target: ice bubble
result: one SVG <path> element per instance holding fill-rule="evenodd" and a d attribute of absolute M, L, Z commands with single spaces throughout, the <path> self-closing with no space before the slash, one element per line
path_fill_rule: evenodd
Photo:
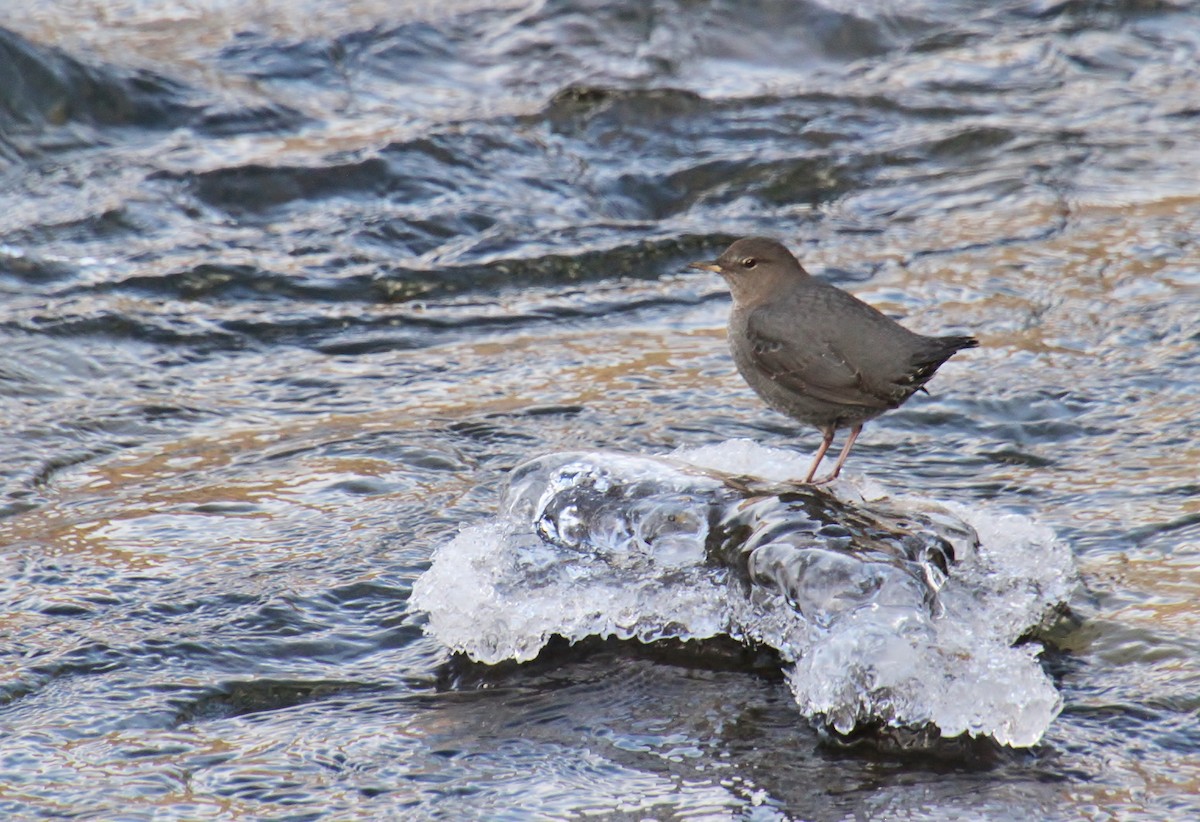
<path fill-rule="evenodd" d="M 660 458 L 587 451 L 544 455 L 514 468 L 506 484 L 499 517 L 484 525 L 468 528 L 435 552 L 431 566 L 415 584 L 410 608 L 428 615 L 427 630 L 448 648 L 483 663 L 533 660 L 553 635 L 575 641 L 591 636 L 631 639 L 703 639 L 721 635 L 773 647 L 788 666 L 787 680 L 801 711 L 846 734 L 858 727 L 933 728 L 943 736 L 989 736 L 1011 746 L 1035 745 L 1061 708 L 1061 697 L 1037 661 L 1038 645 L 1014 643 L 1071 593 L 1077 577 L 1069 551 L 1052 533 L 1024 517 L 894 495 L 876 483 L 839 482 L 823 491 L 785 482 L 807 467 L 796 455 L 737 440 Z"/>

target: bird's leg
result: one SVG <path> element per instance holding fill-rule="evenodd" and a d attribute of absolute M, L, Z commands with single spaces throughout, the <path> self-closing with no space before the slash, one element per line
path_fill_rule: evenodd
<path fill-rule="evenodd" d="M 846 442 L 843 447 L 833 471 L 830 475 L 815 482 L 814 484 L 825 484 L 830 482 L 838 477 L 855 441 L 862 429 L 862 424 L 858 424 L 852 428 Z"/>
<path fill-rule="evenodd" d="M 834 436 L 835 430 L 832 426 L 823 430 L 823 440 L 816 454 L 813 462 L 804 481 L 805 485 L 811 483 L 822 460 L 832 443 Z"/>

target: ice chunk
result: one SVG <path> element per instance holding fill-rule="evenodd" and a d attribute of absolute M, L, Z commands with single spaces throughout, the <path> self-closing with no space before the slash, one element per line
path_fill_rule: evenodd
<path fill-rule="evenodd" d="M 534 459 L 516 468 L 509 481 L 502 508 L 511 520 L 531 522 L 535 533 L 545 542 L 563 549 L 601 555 L 618 564 L 681 566 L 702 562 L 710 524 L 711 503 L 718 499 L 731 500 L 734 495 L 718 478 L 667 468 L 661 461 L 624 455 L 618 460 L 598 460 L 592 455 L 567 453 Z"/>
<path fill-rule="evenodd" d="M 532 660 L 555 634 L 574 641 L 587 637 L 706 639 L 720 634 L 773 647 L 789 667 L 787 679 L 801 710 L 845 734 L 860 725 L 936 729 L 944 736 L 987 735 L 1006 745 L 1035 745 L 1061 707 L 1061 698 L 1037 662 L 1038 646 L 1012 644 L 1072 590 L 1076 577 L 1069 551 L 1046 530 L 1025 518 L 891 495 L 880 486 L 838 481 L 829 492 L 783 482 L 805 467 L 791 453 L 772 451 L 743 440 L 663 457 L 577 452 L 544 455 L 513 469 L 504 492 L 500 515 L 488 524 L 467 529 L 436 551 L 430 568 L 414 585 L 411 608 L 428 614 L 427 630 L 449 648 L 484 663 Z"/>

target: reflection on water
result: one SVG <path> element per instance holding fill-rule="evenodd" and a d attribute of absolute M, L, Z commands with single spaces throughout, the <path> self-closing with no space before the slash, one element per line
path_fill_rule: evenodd
<path fill-rule="evenodd" d="M 627 816 L 1173 818 L 1196 817 L 1200 518 L 1195 434 L 1200 200 L 1200 16 L 1177 4 L 1004 2 L 656 4 L 554 2 L 116 3 L 90 1 L 9 8 L 0 37 L 0 454 L 3 567 L 0 805 L 13 818 L 73 813 L 369 818 L 623 814 Z M 786 682 L 727 649 L 714 654 L 608 645 L 550 649 L 532 665 L 439 682 L 446 657 L 407 612 L 407 594 L 437 545 L 495 512 L 502 477 L 533 454 L 576 449 L 657 453 L 745 436 L 770 446 L 811 450 L 815 434 L 762 408 L 734 373 L 723 343 L 723 284 L 682 267 L 749 233 L 771 233 L 798 250 L 808 266 L 922 330 L 969 328 L 984 346 L 943 369 L 932 391 L 869 427 L 856 451 L 854 470 L 925 497 L 1013 509 L 1055 529 L 1072 547 L 1088 588 L 1072 605 L 1079 620 L 1046 663 L 1066 705 L 1039 747 L 1027 753 L 955 748 L 912 761 L 861 744 L 844 751 L 799 720 Z"/>

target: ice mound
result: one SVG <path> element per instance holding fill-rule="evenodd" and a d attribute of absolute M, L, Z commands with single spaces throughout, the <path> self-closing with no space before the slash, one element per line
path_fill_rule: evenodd
<path fill-rule="evenodd" d="M 660 458 L 582 451 L 544 455 L 513 469 L 504 492 L 501 514 L 486 524 L 466 529 L 435 552 L 431 568 L 415 583 L 410 608 L 428 614 L 427 630 L 450 649 L 483 663 L 532 660 L 555 634 L 572 641 L 594 636 L 641 640 L 709 638 L 720 635 L 773 647 L 789 667 L 787 678 L 801 711 L 846 734 L 858 727 L 934 728 L 943 736 L 989 736 L 1012 747 L 1035 745 L 1061 708 L 1061 698 L 1037 660 L 1039 645 L 1013 644 L 1071 592 L 1077 577 L 1069 550 L 1050 533 L 1026 518 L 890 495 L 880 486 L 844 481 L 820 490 L 782 482 L 802 470 L 796 456 L 740 440 Z"/>

